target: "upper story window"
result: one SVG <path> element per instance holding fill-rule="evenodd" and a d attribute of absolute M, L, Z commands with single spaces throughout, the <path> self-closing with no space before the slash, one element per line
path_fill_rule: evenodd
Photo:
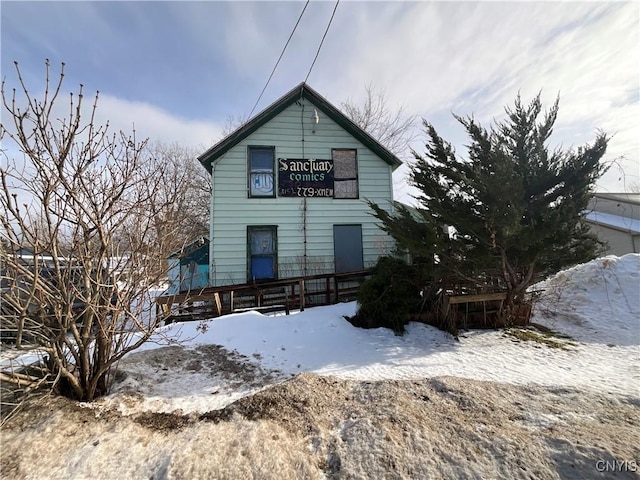
<path fill-rule="evenodd" d="M 255 198 L 266 197 L 271 198 L 275 197 L 275 179 L 274 175 L 275 151 L 275 147 L 258 147 L 250 146 L 248 149 L 248 186 L 249 198 Z"/>
<path fill-rule="evenodd" d="M 355 199 L 359 198 L 358 181 L 358 173 L 356 149 L 332 149 L 332 155 L 334 167 L 334 198 L 339 199 Z"/>

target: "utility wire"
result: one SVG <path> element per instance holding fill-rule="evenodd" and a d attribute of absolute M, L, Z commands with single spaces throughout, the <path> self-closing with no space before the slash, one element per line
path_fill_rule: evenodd
<path fill-rule="evenodd" d="M 310 1 L 311 0 L 307 0 L 291 33 L 271 73 L 255 104 L 254 105 L 248 117 L 250 119 L 252 115 L 264 93 L 272 78 L 292 38 L 295 32 Z"/>
<path fill-rule="evenodd" d="M 318 57 L 324 41 L 331 25 L 333 19 L 336 11 L 340 1 L 341 0 L 337 0 L 330 19 L 321 41 L 317 51 L 314 59 L 309 70 L 305 79 L 305 84 L 309 77 Z"/>

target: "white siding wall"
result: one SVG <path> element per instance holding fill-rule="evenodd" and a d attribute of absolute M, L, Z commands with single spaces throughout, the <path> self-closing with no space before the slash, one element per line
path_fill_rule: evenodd
<path fill-rule="evenodd" d="M 334 272 L 333 224 L 362 224 L 364 266 L 372 266 L 382 254 L 389 253 L 394 243 L 376 226 L 377 220 L 370 215 L 370 210 L 364 199 L 368 199 L 392 209 L 392 171 L 390 166 L 367 149 L 319 110 L 320 121 L 312 134 L 311 118 L 314 107 L 304 99 L 304 114 L 301 105 L 294 104 L 230 150 L 213 164 L 212 176 L 214 193 L 211 211 L 211 280 L 213 285 L 221 285 L 247 282 L 246 234 L 248 225 L 278 225 L 278 279 L 302 275 L 300 266 L 304 253 L 304 233 L 305 202 L 302 198 L 282 197 L 260 199 L 247 197 L 247 146 L 275 146 L 275 158 L 304 158 L 331 159 L 331 148 L 357 148 L 359 191 L 359 199 L 307 198 L 306 203 L 307 256 L 308 274 Z M 304 143 L 302 139 L 301 119 L 304 123 Z M 275 176 L 277 182 L 277 160 Z"/>

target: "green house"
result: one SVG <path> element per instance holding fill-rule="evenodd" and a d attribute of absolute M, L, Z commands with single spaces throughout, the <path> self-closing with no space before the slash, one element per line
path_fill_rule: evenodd
<path fill-rule="evenodd" d="M 400 160 L 306 84 L 302 83 L 201 155 L 198 159 L 211 174 L 212 190 L 210 213 L 209 284 L 213 286 L 228 285 L 327 273 L 357 271 L 374 265 L 380 256 L 391 252 L 394 246 L 392 239 L 379 228 L 365 200 L 393 209 L 392 171 L 402 164 Z"/>

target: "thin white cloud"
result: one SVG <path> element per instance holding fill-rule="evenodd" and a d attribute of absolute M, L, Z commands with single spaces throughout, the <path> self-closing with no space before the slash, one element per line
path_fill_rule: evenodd
<path fill-rule="evenodd" d="M 191 146 L 199 148 L 208 148 L 216 142 L 221 136 L 222 126 L 212 122 L 181 118 L 150 104 L 125 100 L 109 95 L 101 95 L 99 101 L 97 120 L 102 125 L 108 120 L 112 131 L 122 130 L 129 133 L 135 127 L 137 137 L 158 140 L 168 143 L 176 142 L 184 146 Z"/>
<path fill-rule="evenodd" d="M 352 27 L 358 33 L 351 37 L 352 42 L 340 40 L 354 49 L 346 76 L 327 80 L 325 71 L 322 80 L 334 93 L 329 97 L 353 96 L 353 90 L 363 91 L 362 85 L 373 81 L 387 92 L 391 104 L 406 106 L 409 112 L 421 115 L 429 120 L 440 120 L 449 112 L 474 116 L 486 125 L 504 117 L 504 106 L 512 105 L 516 94 L 520 91 L 523 101 L 528 101 L 541 91 L 543 103 L 549 107 L 560 93 L 560 114 L 552 142 L 570 148 L 593 142 L 598 128 L 614 135 L 609 144 L 607 162 L 616 159 L 624 168 L 622 179 L 614 166 L 598 185 L 603 190 L 624 190 L 632 179 L 637 182 L 640 165 L 640 107 L 637 94 L 639 73 L 637 46 L 639 42 L 639 7 L 637 3 L 542 3 L 445 3 L 383 4 L 373 10 L 363 9 Z M 464 132 L 450 130 L 451 122 L 435 124 L 442 135 L 461 147 Z"/>
<path fill-rule="evenodd" d="M 146 103 L 126 100 L 109 95 L 99 94 L 97 106 L 93 125 L 100 126 L 109 125 L 109 132 L 117 132 L 122 131 L 126 134 L 132 134 L 134 130 L 138 141 L 146 139 L 168 143 L 176 143 L 186 147 L 192 147 L 203 150 L 209 147 L 221 138 L 222 126 L 211 122 L 178 117 L 156 106 Z M 55 102 L 52 117 L 54 128 L 62 121 L 68 122 L 70 96 L 63 90 Z M 86 125 L 90 120 L 92 106 L 95 100 L 95 92 L 84 91 L 81 125 Z M 10 157 L 20 158 L 16 145 L 7 138 L 3 146 Z M 16 131 L 7 112 L 3 112 L 2 122 L 9 132 Z M 23 111 L 27 103 L 23 95 L 18 95 L 17 100 Z M 72 97 L 77 104 L 77 89 Z M 35 95 L 35 99 L 43 99 L 43 94 Z M 85 141 L 83 136 L 79 141 Z"/>
<path fill-rule="evenodd" d="M 637 175 L 640 168 L 638 83 L 639 3 L 628 2 L 341 2 L 309 83 L 336 105 L 348 98 L 362 102 L 366 83 L 385 89 L 390 107 L 405 105 L 408 114 L 416 114 L 433 121 L 442 135 L 461 147 L 464 137 L 449 114 L 473 115 L 485 124 L 504 117 L 503 107 L 511 104 L 519 91 L 526 102 L 541 90 L 544 104 L 549 106 L 560 92 L 560 114 L 553 142 L 569 147 L 592 141 L 598 128 L 614 135 L 607 157 L 623 157 L 626 176 Z M 300 2 L 134 2 L 130 8 L 112 10 L 108 1 L 72 9 L 84 17 L 104 47 L 126 52 L 128 41 L 133 52 L 140 45 L 157 45 L 155 60 L 141 57 L 135 64 L 136 73 L 154 72 L 139 78 L 146 86 L 151 75 L 158 79 L 147 87 L 157 95 L 144 97 L 148 103 L 126 101 L 122 98 L 142 98 L 131 91 L 123 91 L 129 71 L 113 78 L 96 75 L 91 85 L 113 94 L 101 98 L 101 111 L 129 131 L 134 120 L 139 134 L 209 147 L 229 115 L 245 116 L 257 97 L 304 4 Z M 312 1 L 258 109 L 263 108 L 304 79 L 330 16 L 334 3 Z M 129 31 L 113 20 L 114 11 L 125 14 L 122 25 L 148 25 L 143 21 L 147 13 L 149 26 L 169 15 L 175 28 L 170 39 L 185 47 L 179 62 L 166 51 L 167 35 L 148 29 Z M 68 46 L 75 33 L 61 34 L 59 30 L 49 36 L 43 35 L 35 42 L 59 50 Z M 103 58 L 98 54 L 85 65 L 89 73 Z M 199 113 L 191 115 L 192 98 L 202 99 Z M 51 25 L 33 9 L 33 24 Z M 158 66 L 157 54 L 167 61 Z M 189 95 L 178 95 L 188 89 Z"/>

